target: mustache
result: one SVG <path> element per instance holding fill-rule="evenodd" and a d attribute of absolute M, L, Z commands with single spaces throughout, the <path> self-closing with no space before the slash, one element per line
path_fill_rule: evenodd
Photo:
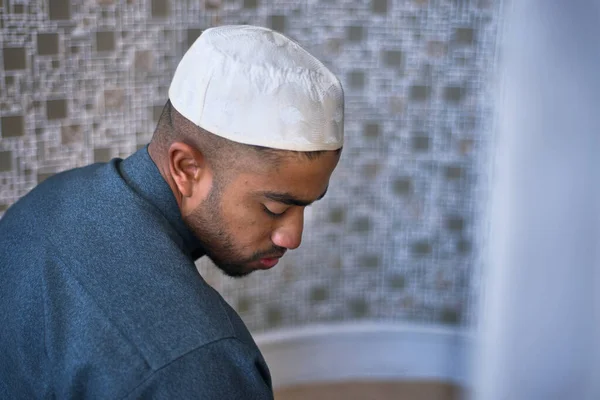
<path fill-rule="evenodd" d="M 252 258 L 252 261 L 257 261 L 264 258 L 280 258 L 286 253 L 287 249 L 282 247 L 276 246 L 275 245 L 272 249 L 255 253 Z"/>

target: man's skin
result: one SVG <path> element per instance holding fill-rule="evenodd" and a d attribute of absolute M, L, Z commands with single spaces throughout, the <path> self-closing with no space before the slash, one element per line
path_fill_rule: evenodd
<path fill-rule="evenodd" d="M 249 151 L 242 162 L 232 159 L 232 168 L 236 168 L 229 179 L 217 182 L 215 177 L 220 175 L 209 162 L 201 150 L 189 141 L 174 139 L 166 146 L 157 144 L 153 139 L 149 146 L 149 154 L 173 192 L 184 220 L 202 243 L 206 255 L 229 276 L 244 276 L 256 270 L 270 269 L 287 250 L 299 247 L 302 240 L 304 208 L 323 197 L 326 193 L 331 175 L 339 161 L 341 151 L 325 151 L 317 157 L 309 158 L 297 153 L 280 151 L 276 162 L 270 157 L 261 157 Z M 161 126 L 157 129 L 192 130 L 196 127 L 173 108 L 173 123 L 171 127 Z"/>

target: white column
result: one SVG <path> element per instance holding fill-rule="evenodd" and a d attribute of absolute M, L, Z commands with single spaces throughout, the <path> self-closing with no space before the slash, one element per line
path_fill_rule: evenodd
<path fill-rule="evenodd" d="M 490 238 L 484 259 L 483 301 L 481 307 L 479 339 L 473 372 L 474 382 L 473 398 L 477 400 L 600 400 L 600 257 L 600 195 L 600 6 L 597 0 L 513 0 L 506 16 L 506 34 L 501 38 L 499 97 L 497 112 L 496 155 L 489 218 Z"/>

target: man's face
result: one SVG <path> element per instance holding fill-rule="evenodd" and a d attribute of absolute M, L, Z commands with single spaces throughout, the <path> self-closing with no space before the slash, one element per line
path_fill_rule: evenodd
<path fill-rule="evenodd" d="M 268 161 L 254 162 L 252 167 L 243 172 L 236 173 L 225 183 L 219 180 L 217 173 L 208 197 L 185 219 L 187 223 L 201 242 L 208 257 L 227 275 L 238 277 L 246 275 L 256 270 L 268 269 L 274 266 L 279 258 L 289 249 L 295 249 L 300 245 L 302 236 L 304 208 L 322 197 L 327 189 L 330 177 L 339 160 L 339 154 L 331 151 L 311 160 L 303 156 L 293 154 L 284 156 L 275 164 Z"/>

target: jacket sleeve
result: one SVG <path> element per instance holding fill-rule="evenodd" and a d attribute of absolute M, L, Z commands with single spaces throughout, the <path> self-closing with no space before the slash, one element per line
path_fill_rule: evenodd
<path fill-rule="evenodd" d="M 205 345 L 182 356 L 161 368 L 154 371 L 140 384 L 132 391 L 124 399 L 185 399 L 230 400 L 245 399 L 254 400 L 273 399 L 270 375 L 267 367 L 261 354 L 235 338 L 226 338 Z"/>

